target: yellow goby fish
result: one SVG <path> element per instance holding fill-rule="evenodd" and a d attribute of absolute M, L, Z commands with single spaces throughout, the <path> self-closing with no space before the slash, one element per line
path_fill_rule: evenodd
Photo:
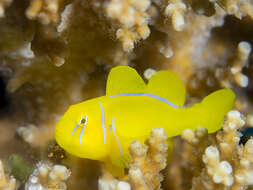
<path fill-rule="evenodd" d="M 86 158 L 105 162 L 107 166 L 116 172 L 123 170 L 126 163 L 130 158 L 128 149 L 130 144 L 133 140 L 145 141 L 153 128 L 163 128 L 170 138 L 171 137 L 178 135 L 185 129 L 190 129 L 194 130 L 200 126 L 207 128 L 210 133 L 219 130 L 223 123 L 225 114 L 234 107 L 235 95 L 233 91 L 229 89 L 225 89 L 219 90 L 205 97 L 201 102 L 190 107 L 183 107 L 185 102 L 186 94 L 185 86 L 179 77 L 170 71 L 160 71 L 153 75 L 147 85 L 134 68 L 126 66 L 117 66 L 111 70 L 108 77 L 105 96 L 96 98 L 71 106 L 59 121 L 56 127 L 55 137 L 58 144 L 69 153 L 82 158 Z"/>

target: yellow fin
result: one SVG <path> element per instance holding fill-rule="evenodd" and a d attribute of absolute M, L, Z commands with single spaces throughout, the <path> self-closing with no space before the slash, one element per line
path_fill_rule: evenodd
<path fill-rule="evenodd" d="M 104 162 L 105 164 L 105 169 L 115 176 L 122 177 L 123 177 L 125 172 L 124 173 L 124 168 L 126 168 L 122 166 L 122 167 L 119 166 L 114 164 L 111 160 L 106 161 Z"/>
<path fill-rule="evenodd" d="M 171 138 L 168 138 L 167 141 L 168 145 L 167 156 L 167 164 L 171 164 L 170 163 L 172 159 L 173 151 L 173 140 L 175 139 Z"/>
<path fill-rule="evenodd" d="M 225 112 L 223 111 L 227 112 L 233 108 L 235 99 L 235 93 L 230 89 L 222 89 L 214 92 L 204 98 L 201 103 L 203 105 L 209 109 L 211 110 L 213 109 L 217 109 L 220 111 Z M 215 108 L 212 107 L 216 106 L 215 107 Z"/>
<path fill-rule="evenodd" d="M 234 106 L 235 99 L 236 97 L 234 92 L 230 89 L 221 89 L 207 96 L 202 100 L 201 105 L 203 109 L 202 108 L 202 113 L 206 113 L 204 114 L 209 118 L 205 120 L 207 121 L 205 126 L 208 130 L 211 133 L 216 131 L 221 127 L 224 122 L 224 118 L 228 111 L 230 111 Z"/>
<path fill-rule="evenodd" d="M 110 96 L 118 94 L 127 93 L 139 93 L 144 92 L 146 88 L 146 84 L 145 83 L 141 77 L 137 72 L 136 70 L 128 66 L 118 66 L 110 70 L 110 72 L 107 80 L 106 91 L 106 96 Z"/>
<path fill-rule="evenodd" d="M 153 75 L 149 81 L 148 84 L 146 92 L 151 94 L 155 94 L 156 95 L 166 99 L 172 103 L 178 106 L 183 106 L 185 102 L 186 95 L 186 91 L 185 86 L 181 79 L 175 74 L 170 71 L 166 70 L 164 71 L 160 71 Z"/>

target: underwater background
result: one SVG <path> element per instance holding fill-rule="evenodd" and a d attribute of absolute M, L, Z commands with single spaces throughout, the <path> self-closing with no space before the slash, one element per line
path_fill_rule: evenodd
<path fill-rule="evenodd" d="M 252 59 L 253 27 L 253 0 L 248 0 L 0 0 L 0 190 L 61 190 L 65 189 L 76 190 L 88 189 L 111 190 L 151 190 L 155 189 L 186 190 L 220 190 L 240 190 L 253 189 L 253 141 L 251 137 L 253 124 L 253 71 Z M 132 159 L 125 171 L 125 175 L 120 177 L 115 176 L 106 169 L 101 162 L 76 157 L 64 151 L 55 141 L 55 126 L 69 106 L 105 94 L 106 80 L 110 69 L 119 65 L 127 65 L 135 68 L 146 82 L 158 71 L 168 69 L 179 75 L 186 87 L 186 107 L 201 101 L 204 97 L 221 88 L 230 88 L 236 93 L 236 100 L 234 109 L 227 113 L 222 129 L 209 135 L 203 125 L 193 131 L 186 128 L 181 135 L 173 138 L 173 149 L 164 131 L 160 129 L 153 129 L 150 136 L 144 144 L 137 141 L 133 142 L 129 148 Z"/>

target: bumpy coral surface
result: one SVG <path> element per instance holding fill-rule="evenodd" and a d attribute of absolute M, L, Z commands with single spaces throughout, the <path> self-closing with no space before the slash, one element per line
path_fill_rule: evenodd
<path fill-rule="evenodd" d="M 4 166 L 2 161 L 0 159 L 0 188 L 4 190 L 15 190 L 16 188 L 16 179 L 12 176 L 10 176 L 10 177 L 5 174 Z"/>
<path fill-rule="evenodd" d="M 91 189 L 169 189 L 174 190 L 197 189 L 224 189 L 239 190 L 252 189 L 252 175 L 253 171 L 252 160 L 252 134 L 244 132 L 245 128 L 253 127 L 252 84 L 252 62 L 253 4 L 251 0 L 193 0 L 189 1 L 177 0 L 0 0 L 0 169 L 0 189 L 46 188 Z M 166 135 L 158 128 L 163 126 L 156 126 L 145 145 L 135 141 L 129 148 L 132 158 L 122 178 L 117 178 L 104 169 L 99 162 L 80 159 L 65 152 L 54 142 L 54 126 L 70 105 L 92 98 L 104 95 L 106 78 L 111 68 L 117 65 L 128 65 L 133 67 L 148 80 L 158 70 L 169 69 L 178 74 L 187 87 L 187 99 L 186 106 L 190 106 L 199 101 L 208 94 L 220 88 L 231 88 L 237 95 L 235 110 L 228 113 L 224 120 L 223 129 L 210 135 L 204 126 L 197 126 L 196 131 L 186 130 L 178 137 L 173 138 L 173 152 L 166 153 Z"/>
<path fill-rule="evenodd" d="M 167 157 L 168 156 L 167 152 L 168 148 L 167 135 L 162 128 L 156 128 L 152 130 L 152 131 L 147 141 L 144 145 L 138 141 L 134 141 L 130 146 L 130 153 L 132 157 L 132 161 L 129 165 L 129 170 L 127 176 L 121 177 L 127 181 L 122 181 L 115 178 L 109 174 L 105 170 L 103 176 L 99 180 L 99 189 L 102 190 L 110 189 L 113 190 L 126 190 L 130 189 L 139 190 L 145 189 L 150 190 L 157 190 L 161 189 L 161 183 L 163 180 L 163 176 L 160 172 L 166 167 Z"/>
<path fill-rule="evenodd" d="M 49 163 L 43 162 L 39 162 L 36 167 L 36 168 L 29 177 L 28 181 L 26 183 L 25 188 L 26 190 L 41 189 L 57 190 L 58 189 L 66 190 L 67 186 L 65 182 L 69 177 L 70 176 L 70 172 L 65 166 L 59 165 L 53 165 Z"/>

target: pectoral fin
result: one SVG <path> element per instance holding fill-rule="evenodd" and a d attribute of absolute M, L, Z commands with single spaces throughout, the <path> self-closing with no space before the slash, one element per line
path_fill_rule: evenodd
<path fill-rule="evenodd" d="M 115 176 L 122 177 L 124 176 L 126 165 L 125 161 L 124 161 L 120 158 L 117 159 L 119 160 L 112 160 L 109 158 L 107 158 L 109 159 L 104 162 L 105 163 L 105 167 L 107 171 L 108 171 Z"/>

